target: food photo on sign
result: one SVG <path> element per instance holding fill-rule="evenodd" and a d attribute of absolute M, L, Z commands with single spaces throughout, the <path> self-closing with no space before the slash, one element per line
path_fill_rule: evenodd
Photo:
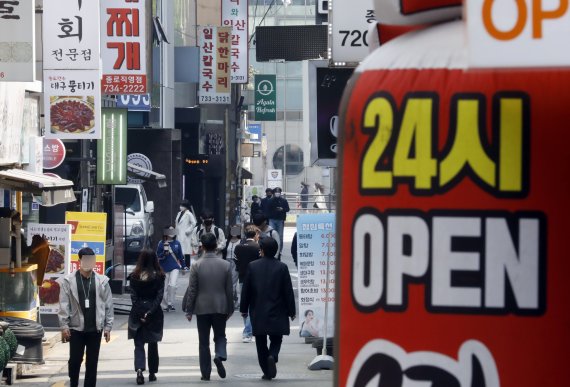
<path fill-rule="evenodd" d="M 420 385 L 457 386 L 555 386 L 564 384 L 567 349 L 570 344 L 570 302 L 567 296 L 567 221 L 570 216 L 566 195 L 570 190 L 566 154 L 569 90 L 570 70 L 544 62 L 541 68 L 524 68 L 524 54 L 518 68 L 485 66 L 485 57 L 474 61 L 486 70 L 470 67 L 468 34 L 459 1 L 376 1 L 376 15 L 383 15 L 381 23 L 419 27 L 414 31 L 405 33 L 376 48 L 356 69 L 340 105 L 339 206 L 337 225 L 339 255 L 337 276 L 335 385 L 342 386 L 396 386 Z M 558 17 L 534 19 L 557 28 L 567 10 L 561 6 Z M 539 12 L 529 1 L 519 1 L 516 6 Z M 469 2 L 479 15 L 487 2 Z M 502 7 L 493 8 L 492 21 L 500 20 Z M 513 6 L 506 15 L 515 21 L 517 7 Z M 490 25 L 483 20 L 478 33 L 486 33 Z M 534 57 L 527 67 L 534 67 Z"/>

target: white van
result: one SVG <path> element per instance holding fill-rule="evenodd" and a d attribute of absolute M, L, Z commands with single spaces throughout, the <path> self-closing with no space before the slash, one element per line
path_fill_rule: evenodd
<path fill-rule="evenodd" d="M 125 243 L 125 264 L 129 265 L 136 264 L 137 259 L 139 254 L 142 249 L 151 247 L 152 241 L 151 239 L 154 232 L 153 216 L 154 208 L 154 201 L 148 201 L 144 188 L 141 184 L 129 184 L 125 185 L 116 185 L 114 199 L 116 205 L 123 205 L 125 208 L 125 217 L 123 221 L 126 224 L 124 232 L 126 236 Z"/>

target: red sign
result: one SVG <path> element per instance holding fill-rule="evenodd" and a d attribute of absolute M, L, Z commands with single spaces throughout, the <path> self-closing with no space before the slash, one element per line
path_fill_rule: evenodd
<path fill-rule="evenodd" d="M 51 139 L 43 138 L 43 169 L 54 169 L 61 165 L 64 160 L 66 155 L 66 151 L 65 146 L 61 140 L 57 139 Z"/>
<path fill-rule="evenodd" d="M 567 275 L 570 271 L 567 240 L 570 219 L 568 154 L 570 111 L 566 106 L 570 96 L 570 71 L 503 71 L 467 72 L 461 36 L 463 26 L 460 21 L 451 28 L 442 26 L 396 39 L 367 58 L 365 70 L 357 71 L 343 99 L 340 168 L 339 255 L 336 344 L 338 353 L 337 386 L 383 386 L 426 385 L 437 386 L 545 386 L 565 384 L 570 336 L 570 301 Z M 400 56 L 406 63 L 400 67 Z"/>

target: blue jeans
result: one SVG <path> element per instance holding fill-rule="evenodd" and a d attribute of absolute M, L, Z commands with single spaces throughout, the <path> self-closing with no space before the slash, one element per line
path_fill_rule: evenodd
<path fill-rule="evenodd" d="M 279 235 L 279 240 L 280 238 L 279 245 L 279 250 L 278 254 L 280 255 L 282 251 L 283 247 L 283 240 L 284 224 L 284 220 L 272 219 L 270 219 L 269 222 L 270 227 L 271 227 L 276 230 Z"/>
<path fill-rule="evenodd" d="M 244 327 L 242 335 L 242 337 L 252 337 L 252 327 L 251 322 L 249 314 L 247 317 L 243 318 L 244 323 Z"/>

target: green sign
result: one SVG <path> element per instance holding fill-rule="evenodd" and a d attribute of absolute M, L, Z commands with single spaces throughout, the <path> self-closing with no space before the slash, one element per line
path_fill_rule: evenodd
<path fill-rule="evenodd" d="M 276 121 L 276 114 L 277 110 L 276 99 L 276 75 L 255 75 L 255 121 Z"/>
<path fill-rule="evenodd" d="M 97 184 L 126 184 L 127 180 L 127 154 L 126 150 L 127 132 L 127 109 L 101 108 L 102 138 L 97 141 Z"/>

